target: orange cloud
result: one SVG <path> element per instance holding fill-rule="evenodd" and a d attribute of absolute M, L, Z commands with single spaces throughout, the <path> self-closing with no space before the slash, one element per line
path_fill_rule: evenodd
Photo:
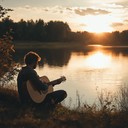
<path fill-rule="evenodd" d="M 111 12 L 105 10 L 99 9 L 91 9 L 93 8 L 81 9 L 79 8 L 74 10 L 76 14 L 83 16 L 88 15 L 96 15 L 107 14 Z"/>

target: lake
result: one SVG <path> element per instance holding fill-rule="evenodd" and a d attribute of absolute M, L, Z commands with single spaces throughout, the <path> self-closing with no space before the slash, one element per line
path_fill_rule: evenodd
<path fill-rule="evenodd" d="M 125 84 L 127 85 L 128 81 L 128 47 L 123 47 L 125 46 L 120 47 L 104 46 L 97 45 L 93 46 L 89 45 L 91 46 L 85 46 L 85 48 L 77 49 L 68 49 L 64 48 L 58 49 L 17 49 L 16 50 L 15 58 L 16 62 L 20 62 L 21 65 L 24 65 L 23 61 L 23 57 L 27 52 L 31 50 L 36 52 L 40 55 L 42 59 L 39 65 L 36 69 L 36 70 L 40 76 L 47 75 L 51 81 L 52 80 L 62 77 L 60 76 L 66 76 L 67 80 L 59 85 L 55 86 L 54 90 L 61 89 L 67 90 L 68 96 L 65 100 L 64 105 L 72 107 L 77 106 L 77 105 L 80 98 L 81 105 L 85 103 L 92 104 L 97 101 L 97 97 L 99 92 L 103 91 L 105 92 L 109 92 L 112 94 L 114 94 L 118 92 L 119 87 Z"/>

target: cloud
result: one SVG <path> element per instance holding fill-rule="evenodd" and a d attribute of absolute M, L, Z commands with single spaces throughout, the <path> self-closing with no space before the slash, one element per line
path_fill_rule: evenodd
<path fill-rule="evenodd" d="M 39 19 L 43 19 L 46 22 L 52 20 L 58 20 L 66 22 L 68 22 L 70 18 L 70 14 L 71 15 L 73 14 L 73 10 L 72 8 L 68 8 L 56 5 L 57 6 L 47 7 L 49 6 L 45 7 L 41 7 L 26 5 L 22 6 L 13 7 L 13 10 L 15 11 L 9 12 L 9 14 L 11 19 L 15 21 L 16 22 L 21 20 L 19 19 L 24 19 L 26 21 L 31 19 L 35 20 Z"/>
<path fill-rule="evenodd" d="M 45 13 L 43 12 L 52 13 L 59 13 L 57 12 L 62 13 L 63 13 L 64 9 L 66 10 L 67 9 L 63 8 L 60 6 L 46 7 L 38 7 L 27 5 L 24 6 L 12 8 L 15 10 L 13 11 L 18 11 L 19 12 L 20 11 L 22 13 L 26 12 L 26 14 L 29 10 L 30 13 L 34 13 L 33 12 L 38 14 L 39 13 Z"/>
<path fill-rule="evenodd" d="M 30 9 L 32 7 L 29 5 L 25 5 L 24 9 L 25 8 L 26 9 Z"/>
<path fill-rule="evenodd" d="M 118 2 L 116 2 L 116 4 L 124 7 L 127 7 L 128 3 L 127 0 L 121 0 Z"/>
<path fill-rule="evenodd" d="M 45 12 L 49 11 L 46 7 L 44 10 L 45 11 L 47 11 Z"/>
<path fill-rule="evenodd" d="M 105 10 L 99 9 L 91 9 L 93 8 L 81 9 L 79 8 L 74 10 L 76 14 L 83 16 L 88 15 L 102 15 L 100 14 L 104 15 L 110 13 L 110 12 Z"/>
<path fill-rule="evenodd" d="M 67 7 L 66 10 L 72 11 L 72 8 Z"/>
<path fill-rule="evenodd" d="M 125 19 L 124 22 L 128 23 L 128 19 Z"/>
<path fill-rule="evenodd" d="M 119 27 L 124 25 L 125 24 L 118 22 L 114 22 L 116 23 L 112 23 L 111 26 L 114 27 Z"/>
<path fill-rule="evenodd" d="M 107 4 L 102 4 L 106 7 L 111 8 L 115 8 L 115 9 L 119 8 L 123 8 L 124 6 L 119 3 L 105 3 Z"/>
<path fill-rule="evenodd" d="M 79 25 L 84 27 L 87 26 L 87 25 L 83 23 L 84 24 L 81 24 Z"/>

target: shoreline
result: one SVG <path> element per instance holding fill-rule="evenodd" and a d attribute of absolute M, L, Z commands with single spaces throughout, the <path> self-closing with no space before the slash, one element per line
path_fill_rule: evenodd
<path fill-rule="evenodd" d="M 33 42 L 35 41 L 29 42 L 22 41 L 24 42 L 20 41 L 21 42 L 17 41 L 19 42 L 13 42 L 14 46 L 14 48 L 19 49 L 27 49 L 31 48 L 36 49 L 34 48 L 39 49 L 43 49 L 41 48 L 46 49 L 52 49 L 50 48 L 55 49 L 59 49 L 64 48 L 62 49 L 67 48 L 71 49 L 76 48 L 83 48 L 84 43 L 83 45 L 83 43 L 79 43 L 65 42 L 35 42 L 37 41 Z"/>
<path fill-rule="evenodd" d="M 13 42 L 14 48 L 19 49 L 78 49 L 93 48 L 103 48 L 107 49 L 108 47 L 108 49 L 119 48 L 128 48 L 128 46 L 126 45 L 105 45 L 93 44 L 89 44 L 89 45 L 85 43 L 77 42 L 46 42 L 30 41 L 26 42 L 28 41 L 15 41 Z"/>

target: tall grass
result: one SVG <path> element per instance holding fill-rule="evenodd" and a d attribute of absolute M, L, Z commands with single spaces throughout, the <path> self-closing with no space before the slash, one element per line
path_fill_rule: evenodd
<path fill-rule="evenodd" d="M 76 108 L 72 109 L 65 107 L 60 104 L 56 107 L 54 111 L 50 111 L 46 109 L 44 111 L 42 108 L 38 109 L 33 107 L 21 107 L 18 97 L 18 95 L 16 91 L 8 89 L 0 88 L 0 127 L 9 128 L 127 128 L 128 126 L 128 91 L 127 86 L 123 86 L 120 90 L 119 96 L 114 96 L 110 93 L 106 91 L 101 91 L 98 95 L 98 99 L 99 103 L 97 104 L 95 103 L 91 105 L 89 105 L 86 103 L 81 103 L 81 98 L 77 91 L 77 104 Z"/>
<path fill-rule="evenodd" d="M 119 101 L 118 100 L 119 104 L 118 102 L 119 105 L 119 109 L 122 111 L 128 112 L 128 85 L 124 85 L 120 87 L 119 94 L 118 93 L 119 99 L 118 97 Z"/>

